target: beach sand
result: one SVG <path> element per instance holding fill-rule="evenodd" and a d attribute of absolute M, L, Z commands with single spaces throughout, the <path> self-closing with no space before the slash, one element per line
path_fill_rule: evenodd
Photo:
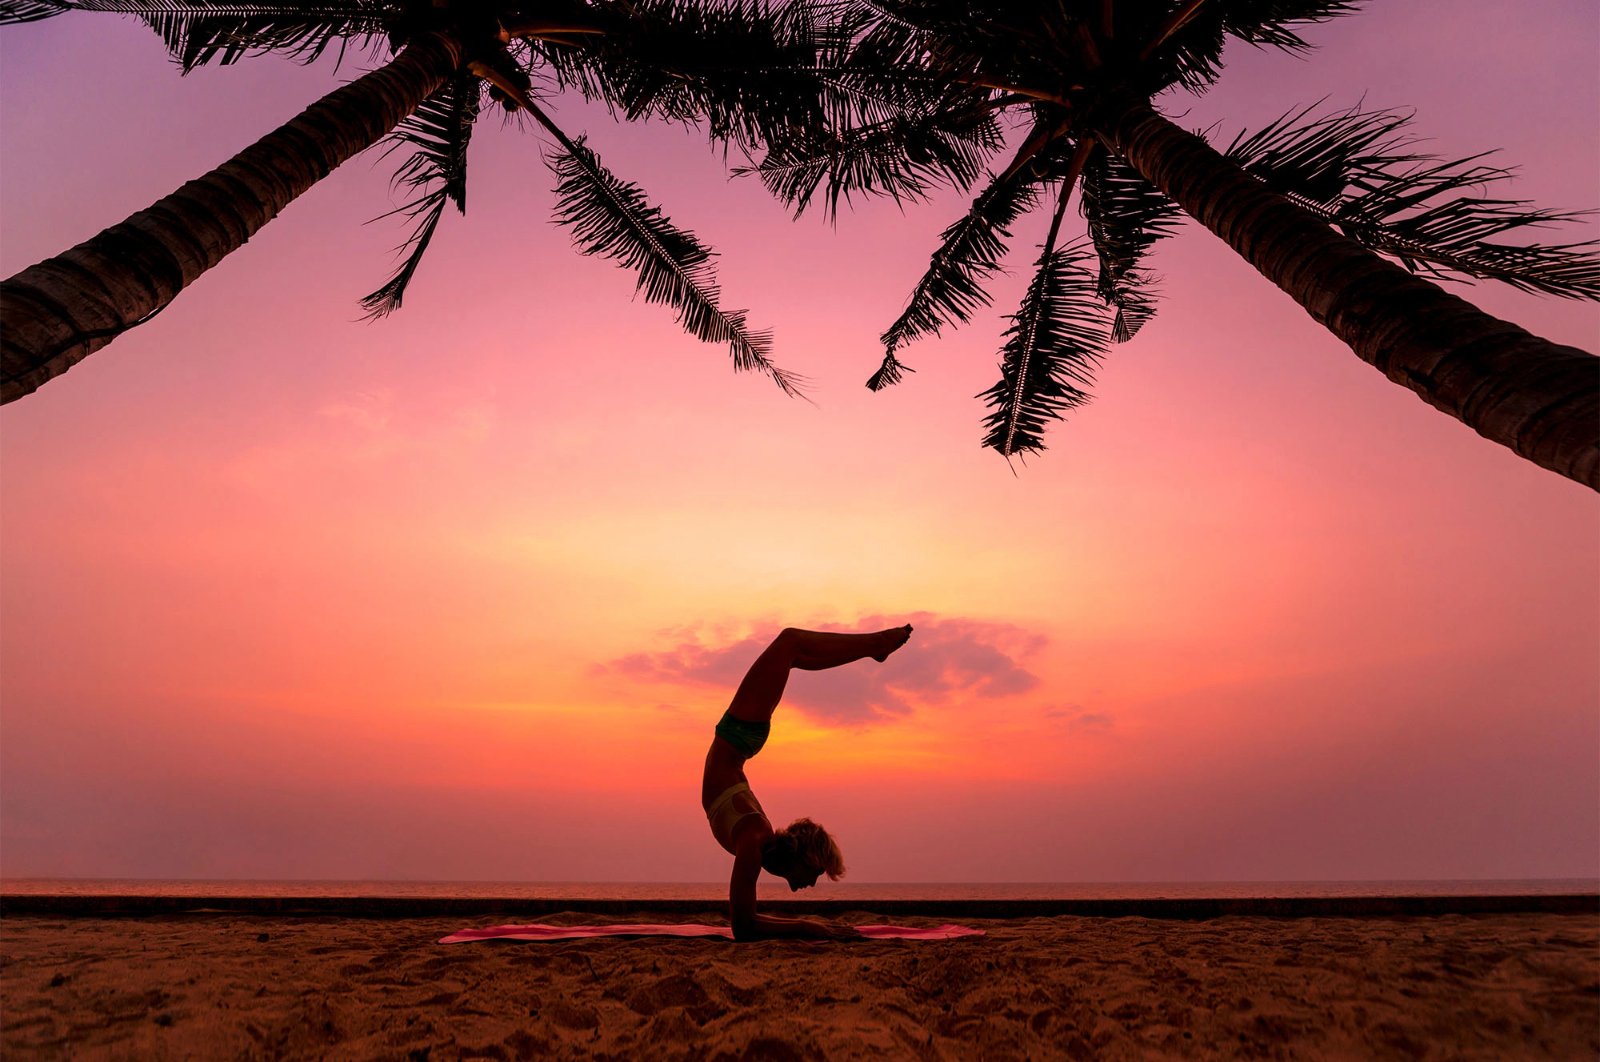
<path fill-rule="evenodd" d="M 641 1059 L 784 1062 L 867 1059 L 967 1060 L 1054 1059 L 1594 1059 L 1600 1055 L 1600 921 L 1593 916 L 1541 914 L 1399 918 L 1224 918 L 1198 922 L 1070 917 L 970 922 L 989 935 L 959 941 L 838 944 L 661 939 L 435 945 L 435 939 L 467 924 L 482 926 L 509 919 L 357 919 L 197 915 L 118 919 L 17 916 L 0 919 L 0 1045 L 5 1059 L 266 1060 Z M 606 920 L 570 915 L 541 922 Z M 865 912 L 851 922 L 884 921 Z"/>

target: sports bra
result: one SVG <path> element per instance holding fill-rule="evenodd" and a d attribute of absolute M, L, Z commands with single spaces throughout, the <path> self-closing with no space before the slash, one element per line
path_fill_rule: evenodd
<path fill-rule="evenodd" d="M 739 825 L 746 818 L 756 816 L 766 820 L 765 814 L 747 782 L 739 782 L 728 788 L 713 801 L 706 812 L 713 835 L 722 847 L 731 854 L 735 854 L 734 836 Z"/>

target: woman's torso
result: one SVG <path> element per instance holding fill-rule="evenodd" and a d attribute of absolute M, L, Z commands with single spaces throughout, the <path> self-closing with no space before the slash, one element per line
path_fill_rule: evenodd
<path fill-rule="evenodd" d="M 771 832 L 770 824 L 748 784 L 737 783 L 713 800 L 707 809 L 708 823 L 715 838 L 723 848 L 731 854 L 737 854 L 737 842 L 744 833 L 754 830 L 764 834 Z"/>
<path fill-rule="evenodd" d="M 705 761 L 702 788 L 702 807 L 708 811 L 712 802 L 734 785 L 741 783 L 748 784 L 748 780 L 743 769 L 744 759 L 724 741 L 713 739 Z"/>
<path fill-rule="evenodd" d="M 744 757 L 721 739 L 714 739 L 707 755 L 702 786 L 702 803 L 714 836 L 727 851 L 734 854 L 736 839 L 747 830 L 759 829 L 770 834 L 771 826 L 751 789 L 743 769 Z"/>

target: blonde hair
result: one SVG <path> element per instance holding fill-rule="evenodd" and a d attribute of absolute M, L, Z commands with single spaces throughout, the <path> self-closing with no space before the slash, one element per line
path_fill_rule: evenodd
<path fill-rule="evenodd" d="M 775 834 L 774 840 L 793 861 L 827 875 L 830 880 L 837 880 L 844 876 L 846 871 L 841 851 L 837 843 L 825 829 L 808 818 L 799 818 Z"/>

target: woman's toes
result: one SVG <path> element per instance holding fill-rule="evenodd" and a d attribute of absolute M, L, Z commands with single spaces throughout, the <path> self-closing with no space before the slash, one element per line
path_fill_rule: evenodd
<path fill-rule="evenodd" d="M 875 660 L 883 662 L 887 657 L 905 644 L 909 638 L 911 631 L 910 624 L 900 627 L 880 632 L 883 648 L 879 651 L 872 654 Z"/>

